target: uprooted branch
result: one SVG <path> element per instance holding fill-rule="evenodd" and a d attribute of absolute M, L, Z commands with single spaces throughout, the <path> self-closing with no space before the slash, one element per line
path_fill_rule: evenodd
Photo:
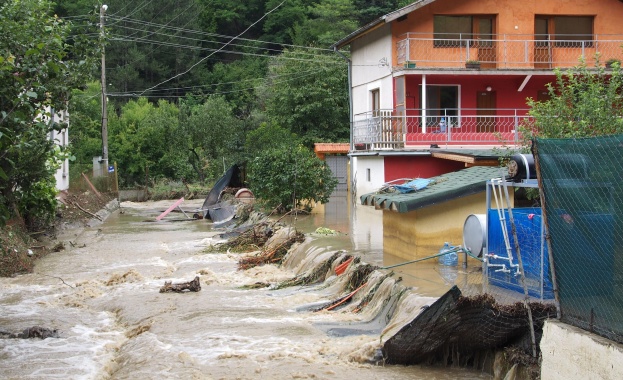
<path fill-rule="evenodd" d="M 170 281 L 165 281 L 165 285 L 160 288 L 160 293 L 171 292 L 176 292 L 180 293 L 186 290 L 194 292 L 197 292 L 201 290 L 200 279 L 198 275 L 191 281 L 182 283 L 174 284 Z"/>

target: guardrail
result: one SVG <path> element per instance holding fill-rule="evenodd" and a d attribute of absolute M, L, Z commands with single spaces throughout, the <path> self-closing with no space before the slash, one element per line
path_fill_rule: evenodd
<path fill-rule="evenodd" d="M 623 62 L 623 36 L 613 35 L 564 36 L 558 35 L 501 35 L 494 39 L 473 38 L 475 35 L 444 35 L 425 33 L 406 33 L 397 43 L 397 64 L 409 68 L 465 68 L 466 61 L 478 61 L 482 68 L 513 69 L 550 69 L 556 67 L 566 68 L 577 66 L 581 56 L 591 65 L 596 54 L 600 55 L 601 64 L 610 59 L 617 59 Z"/>
<path fill-rule="evenodd" d="M 520 140 L 519 130 L 521 125 L 531 125 L 533 118 L 527 114 L 528 109 L 463 109 L 408 109 L 403 111 L 391 110 L 383 110 L 358 114 L 354 116 L 353 127 L 353 142 L 355 150 L 404 149 L 414 146 L 437 144 L 464 145 L 487 145 L 496 146 L 508 144 L 517 144 Z"/>

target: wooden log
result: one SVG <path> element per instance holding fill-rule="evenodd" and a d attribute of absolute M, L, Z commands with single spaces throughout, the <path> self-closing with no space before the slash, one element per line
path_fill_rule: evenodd
<path fill-rule="evenodd" d="M 197 275 L 192 281 L 176 284 L 174 284 L 170 281 L 165 281 L 165 285 L 160 288 L 160 293 L 171 292 L 175 292 L 180 293 L 186 290 L 190 291 L 197 292 L 201 290 L 200 279 Z"/>

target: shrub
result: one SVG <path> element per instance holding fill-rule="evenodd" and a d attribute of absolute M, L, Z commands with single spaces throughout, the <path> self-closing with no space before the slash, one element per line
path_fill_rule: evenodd
<path fill-rule="evenodd" d="M 327 164 L 318 158 L 308 149 L 300 145 L 294 147 L 288 146 L 264 151 L 250 163 L 248 174 L 250 186 L 256 197 L 260 199 L 267 206 L 273 208 L 277 207 L 282 210 L 290 210 L 305 204 L 309 207 L 309 202 L 317 202 L 326 203 L 338 183 Z"/>

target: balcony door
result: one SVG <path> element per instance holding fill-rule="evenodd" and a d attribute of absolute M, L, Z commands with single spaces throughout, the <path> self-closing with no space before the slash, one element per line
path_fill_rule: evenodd
<path fill-rule="evenodd" d="M 429 130 L 435 131 L 443 121 L 447 126 L 458 126 L 459 90 L 459 86 L 441 85 L 426 85 L 426 102 L 425 108 L 421 101 L 420 97 L 420 107 L 426 109 L 427 120 L 426 125 Z M 420 86 L 420 94 L 421 92 L 421 84 Z"/>
<path fill-rule="evenodd" d="M 478 91 L 477 96 L 477 128 L 476 132 L 495 132 L 496 99 L 496 95 L 495 91 Z"/>

